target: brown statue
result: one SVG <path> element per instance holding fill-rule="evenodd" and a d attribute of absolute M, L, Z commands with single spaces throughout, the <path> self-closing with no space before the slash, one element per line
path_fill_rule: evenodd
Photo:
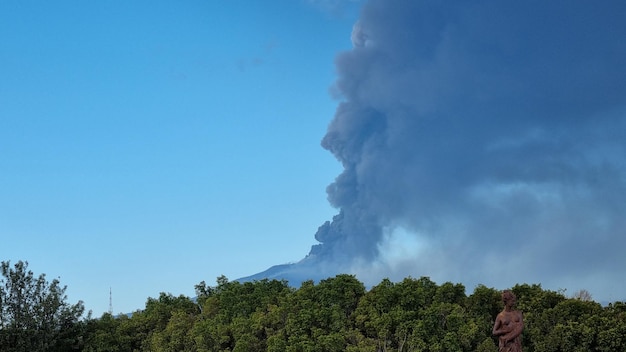
<path fill-rule="evenodd" d="M 504 305 L 503 311 L 498 314 L 493 329 L 493 335 L 498 336 L 499 340 L 499 352 L 522 352 L 521 343 L 521 334 L 524 329 L 522 311 L 514 310 L 513 308 L 516 302 L 516 298 L 513 292 L 509 290 L 504 290 L 502 293 L 502 298 Z"/>

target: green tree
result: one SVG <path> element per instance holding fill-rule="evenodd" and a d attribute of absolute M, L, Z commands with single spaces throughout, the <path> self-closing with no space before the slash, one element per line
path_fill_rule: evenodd
<path fill-rule="evenodd" d="M 598 351 L 606 352 L 617 351 L 626 351 L 626 302 L 616 302 L 610 304 L 603 309 L 601 324 L 598 324 Z"/>
<path fill-rule="evenodd" d="M 150 351 L 159 352 L 196 352 L 194 340 L 191 334 L 191 331 L 195 323 L 196 315 L 185 311 L 181 309 L 175 309 L 172 313 L 164 330 L 156 332 L 151 336 L 150 345 L 151 346 Z"/>
<path fill-rule="evenodd" d="M 305 281 L 297 291 L 288 298 L 287 319 L 285 326 L 285 332 L 287 339 L 287 351 L 345 351 L 350 341 L 358 339 L 354 330 L 354 320 L 353 315 L 360 299 L 366 293 L 363 285 L 351 275 L 337 275 L 336 277 L 323 280 L 316 286 L 313 281 Z"/>
<path fill-rule="evenodd" d="M 176 297 L 169 293 L 162 292 L 158 299 L 148 298 L 146 305 L 144 310 L 133 315 L 133 320 L 137 320 L 141 322 L 138 330 L 145 338 L 142 344 L 142 350 L 148 351 L 152 351 L 154 346 L 155 341 L 166 341 L 175 345 L 184 339 L 180 336 L 181 332 L 176 330 L 181 326 L 188 324 L 188 319 L 193 320 L 193 316 L 200 314 L 200 308 L 189 298 L 183 295 Z M 176 318 L 170 325 L 170 321 L 175 314 Z"/>
<path fill-rule="evenodd" d="M 399 296 L 396 284 L 385 278 L 382 282 L 372 288 L 361 300 L 355 312 L 355 322 L 357 327 L 363 335 L 375 342 L 377 350 L 386 351 L 391 348 L 392 340 L 395 333 L 398 322 L 397 316 L 402 311 L 399 308 Z M 404 301 L 414 301 L 407 297 Z"/>
<path fill-rule="evenodd" d="M 217 287 L 209 287 L 203 282 L 195 286 L 198 297 L 198 302 L 202 308 L 202 313 L 192 332 L 198 351 L 247 350 L 251 351 L 278 350 L 285 344 L 286 339 L 282 332 L 286 321 L 285 302 L 287 298 L 293 291 L 288 285 L 286 281 L 270 280 L 266 279 L 243 283 L 235 281 L 231 283 L 225 276 L 219 276 L 217 280 Z"/>
<path fill-rule="evenodd" d="M 89 352 L 111 352 L 132 351 L 132 349 L 124 347 L 127 347 L 122 341 L 122 336 L 119 330 L 120 320 L 108 313 L 104 313 L 100 319 L 93 319 L 87 322 L 86 337 L 84 351 Z"/>
<path fill-rule="evenodd" d="M 2 261 L 1 265 L 0 292 L 0 351 L 7 352 L 68 351 L 80 348 L 80 337 L 82 326 L 81 317 L 84 311 L 84 307 L 81 301 L 73 305 L 67 303 L 66 286 L 61 286 L 57 278 L 48 283 L 44 273 L 36 277 L 32 271 L 28 270 L 28 262 L 18 261 L 12 268 L 9 261 Z"/>

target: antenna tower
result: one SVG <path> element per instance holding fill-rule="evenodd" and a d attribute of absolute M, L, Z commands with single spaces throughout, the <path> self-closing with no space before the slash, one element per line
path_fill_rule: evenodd
<path fill-rule="evenodd" d="M 111 315 L 113 314 L 112 297 L 112 290 L 110 286 L 109 299 L 109 311 L 108 311 Z"/>

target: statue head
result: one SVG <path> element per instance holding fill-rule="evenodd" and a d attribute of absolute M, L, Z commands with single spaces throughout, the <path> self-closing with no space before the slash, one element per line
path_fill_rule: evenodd
<path fill-rule="evenodd" d="M 502 299 L 505 306 L 514 306 L 516 302 L 516 297 L 514 293 L 510 290 L 507 289 L 502 292 Z"/>

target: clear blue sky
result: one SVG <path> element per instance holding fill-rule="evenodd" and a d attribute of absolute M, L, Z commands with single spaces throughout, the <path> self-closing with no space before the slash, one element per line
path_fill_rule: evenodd
<path fill-rule="evenodd" d="M 287 0 L 257 1 L 111 1 L 1 1 L 0 15 L 0 260 L 28 260 L 32 271 L 61 279 L 72 303 L 80 299 L 97 317 L 108 309 L 111 286 L 114 312 L 129 312 L 143 307 L 147 297 L 157 297 L 160 291 L 193 296 L 193 286 L 203 280 L 211 284 L 222 274 L 232 279 L 253 274 L 274 265 L 298 260 L 308 253 L 317 227 L 337 212 L 327 202 L 325 188 L 340 171 L 340 164 L 319 145 L 337 105 L 329 90 L 335 79 L 334 58 L 339 51 L 351 49 L 350 35 L 358 14 L 358 2 Z"/>

